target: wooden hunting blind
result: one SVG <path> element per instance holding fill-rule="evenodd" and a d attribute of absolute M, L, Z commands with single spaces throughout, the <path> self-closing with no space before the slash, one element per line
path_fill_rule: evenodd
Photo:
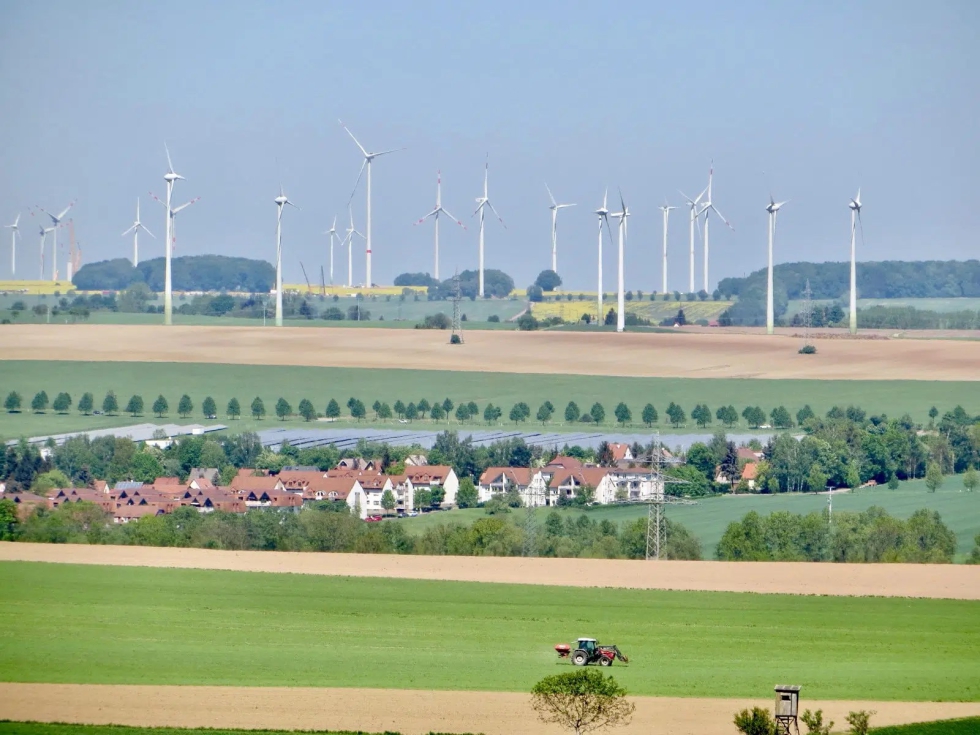
<path fill-rule="evenodd" d="M 774 689 L 775 693 L 775 719 L 781 733 L 785 735 L 799 735 L 798 718 L 799 693 L 802 687 L 798 685 L 776 685 Z"/>

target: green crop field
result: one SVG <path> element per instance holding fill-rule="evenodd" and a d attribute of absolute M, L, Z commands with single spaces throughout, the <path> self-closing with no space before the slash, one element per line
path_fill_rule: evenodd
<path fill-rule="evenodd" d="M 185 728 L 164 728 L 134 727 L 114 725 L 85 725 L 60 723 L 17 722 L 0 720 L 0 735 L 373 735 L 367 732 L 339 731 L 296 731 L 274 730 L 240 729 Z M 400 735 L 395 732 L 388 731 L 382 735 Z"/>
<path fill-rule="evenodd" d="M 617 403 L 624 400 L 631 407 L 635 422 L 625 430 L 644 432 L 638 418 L 645 402 L 652 402 L 661 414 L 661 429 L 666 428 L 665 409 L 672 400 L 689 412 L 700 401 L 712 408 L 731 403 L 740 411 L 747 405 L 759 405 L 767 410 L 783 404 L 793 413 L 807 403 L 820 414 L 834 405 L 859 405 L 869 413 L 884 412 L 896 416 L 906 412 L 924 423 L 931 405 L 946 410 L 960 404 L 971 414 L 980 413 L 980 382 L 904 381 L 842 381 L 600 377 L 589 376 L 280 366 L 167 363 L 36 361 L 0 361 L 0 400 L 10 391 L 20 392 L 25 410 L 18 414 L 0 413 L 0 437 L 7 438 L 117 426 L 155 419 L 151 412 L 135 421 L 127 415 L 109 417 L 80 415 L 74 410 L 65 415 L 30 413 L 29 404 L 36 391 L 45 390 L 52 401 L 59 391 L 68 391 L 76 403 L 83 392 L 92 391 L 98 408 L 107 390 L 114 389 L 122 407 L 133 394 L 141 394 L 148 408 L 159 393 L 167 397 L 172 409 L 167 421 L 180 421 L 173 409 L 182 393 L 190 395 L 198 409 L 187 421 L 201 422 L 200 403 L 208 394 L 216 400 L 221 421 L 228 399 L 237 396 L 246 414 L 253 398 L 261 395 L 270 416 L 258 423 L 245 416 L 232 424 L 241 430 L 278 424 L 272 408 L 279 397 L 285 397 L 295 409 L 302 398 L 309 398 L 322 413 L 329 399 L 334 397 L 343 406 L 352 395 L 367 403 L 443 399 L 476 401 L 481 411 L 489 401 L 504 408 L 504 416 L 517 401 L 526 401 L 534 411 L 545 400 L 552 400 L 561 418 L 566 402 L 574 399 L 583 411 L 597 401 L 604 405 L 607 416 L 604 431 L 620 430 L 611 415 Z M 421 420 L 412 428 L 461 428 L 486 426 L 475 420 L 461 427 L 455 421 L 439 424 Z M 590 431 L 595 425 L 563 425 L 559 419 L 546 426 L 548 431 Z M 521 427 L 532 430 L 545 428 L 532 420 Z M 296 428 L 304 422 L 295 416 L 286 423 Z M 692 421 L 685 430 L 698 430 Z"/>
<path fill-rule="evenodd" d="M 980 701 L 980 603 L 967 601 L 829 597 L 598 589 L 143 568 L 4 562 L 0 572 L 0 680 L 14 682 L 360 687 L 449 690 L 527 691 L 542 676 L 570 668 L 555 657 L 552 645 L 586 634 L 621 646 L 633 663 L 615 668 L 618 680 L 637 695 L 749 697 L 772 686 L 772 681 L 800 681 L 814 699 L 848 699 L 858 690 L 868 699 Z"/>
<path fill-rule="evenodd" d="M 918 723 L 877 728 L 871 728 L 871 735 L 975 735 L 980 732 L 980 717 L 965 718 Z"/>
<path fill-rule="evenodd" d="M 911 307 L 921 310 L 940 312 L 973 311 L 980 310 L 980 298 L 966 297 L 959 298 L 905 298 L 883 299 L 858 299 L 857 304 L 859 309 L 875 306 L 892 307 Z M 787 316 L 791 317 L 798 313 L 802 313 L 804 304 L 803 300 L 792 300 L 788 303 Z M 816 299 L 811 302 L 815 305 L 829 305 L 835 302 L 830 299 Z M 840 303 L 845 312 L 849 309 L 846 294 Z"/>
<path fill-rule="evenodd" d="M 894 492 L 884 487 L 834 494 L 833 511 L 861 512 L 872 506 L 881 506 L 891 515 L 905 519 L 921 507 L 938 511 L 944 522 L 958 537 L 957 560 L 962 562 L 973 548 L 975 535 L 980 534 L 980 493 L 964 492 L 961 476 L 946 476 L 943 486 L 935 493 L 928 493 L 923 480 L 904 482 Z M 715 549 L 728 524 L 753 511 L 763 514 L 779 511 L 802 513 L 825 510 L 828 496 L 805 493 L 786 493 L 775 495 L 726 495 L 698 499 L 697 506 L 671 506 L 666 509 L 667 516 L 683 525 L 701 540 L 705 559 L 714 558 Z M 646 505 L 598 506 L 587 511 L 570 508 L 542 508 L 537 510 L 538 522 L 543 523 L 546 515 L 554 511 L 564 516 L 586 515 L 596 521 L 607 519 L 618 524 L 646 516 L 648 509 Z M 459 522 L 468 524 L 485 515 L 483 509 L 470 509 L 428 513 L 412 518 L 391 519 L 385 522 L 403 524 L 411 534 L 422 534 L 429 528 L 442 523 Z M 524 510 L 502 516 L 519 526 L 524 523 Z"/>

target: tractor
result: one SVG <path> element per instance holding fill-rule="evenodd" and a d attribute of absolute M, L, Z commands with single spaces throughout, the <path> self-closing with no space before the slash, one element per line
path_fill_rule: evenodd
<path fill-rule="evenodd" d="M 583 666 L 597 663 L 601 666 L 611 666 L 613 661 L 617 659 L 625 663 L 629 662 L 629 658 L 614 645 L 600 645 L 594 638 L 578 638 L 574 650 L 567 644 L 559 644 L 555 646 L 559 658 L 570 657 L 573 664 L 577 666 Z"/>

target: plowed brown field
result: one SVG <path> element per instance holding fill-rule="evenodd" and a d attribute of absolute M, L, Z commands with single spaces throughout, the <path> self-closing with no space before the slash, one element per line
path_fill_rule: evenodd
<path fill-rule="evenodd" d="M 4 325 L 4 345 L 0 359 L 202 362 L 236 364 L 308 365 L 319 366 L 664 377 L 948 380 L 980 380 L 980 341 L 821 339 L 818 355 L 798 355 L 799 338 L 713 331 L 694 333 L 610 333 L 483 331 L 468 332 L 463 346 L 450 346 L 445 332 L 434 330 L 379 329 L 331 329 L 231 327 L 84 325 Z"/>
<path fill-rule="evenodd" d="M 626 588 L 858 596 L 941 598 L 980 600 L 980 565 L 842 564 L 686 561 L 650 562 L 625 560 L 419 556 L 216 550 L 127 546 L 40 544 L 0 542 L 0 560 L 229 570 L 287 573 L 570 586 L 597 586 L 593 581 L 602 579 L 602 586 Z"/>

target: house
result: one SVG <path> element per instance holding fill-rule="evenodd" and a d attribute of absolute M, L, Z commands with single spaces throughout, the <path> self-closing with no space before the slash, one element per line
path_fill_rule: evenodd
<path fill-rule="evenodd" d="M 592 467 L 578 467 L 558 470 L 549 478 L 547 495 L 544 502 L 537 504 L 551 506 L 558 505 L 559 501 L 563 499 L 567 501 L 579 496 L 584 488 L 592 488 L 596 502 L 612 502 L 615 498 L 615 487 L 610 478 L 610 470 L 606 468 Z"/>
<path fill-rule="evenodd" d="M 629 444 L 616 442 L 610 442 L 608 446 L 612 455 L 613 462 L 616 463 L 631 461 L 635 459 Z"/>
<path fill-rule="evenodd" d="M 125 524 L 139 519 L 146 516 L 150 516 L 163 515 L 166 511 L 156 505 L 150 504 L 142 505 L 125 505 L 120 507 L 113 511 L 113 522 L 119 524 Z"/>
<path fill-rule="evenodd" d="M 216 488 L 216 484 L 206 478 L 195 478 L 189 480 L 187 487 L 196 490 L 212 490 Z"/>
<path fill-rule="evenodd" d="M 545 466 L 545 470 L 556 471 L 562 469 L 575 469 L 583 467 L 584 465 L 582 461 L 574 457 L 562 455 L 558 455 Z"/>
<path fill-rule="evenodd" d="M 390 476 L 378 474 L 374 475 L 365 473 L 360 477 L 356 478 L 364 497 L 362 505 L 362 518 L 371 515 L 378 515 L 386 513 L 382 505 L 382 501 L 385 491 L 391 491 L 395 497 L 396 503 L 394 510 L 401 512 L 411 510 L 414 502 L 414 497 L 412 485 L 403 486 L 398 493 Z"/>
<path fill-rule="evenodd" d="M 214 486 L 218 486 L 220 482 L 220 472 L 218 468 L 192 468 L 188 477 L 189 482 L 200 479 L 209 481 Z"/>
<path fill-rule="evenodd" d="M 750 490 L 754 490 L 756 487 L 756 482 L 758 478 L 758 462 L 747 462 L 743 467 L 741 471 L 741 479 L 746 482 Z"/>
<path fill-rule="evenodd" d="M 521 497 L 523 502 L 528 503 L 528 498 L 534 505 L 542 505 L 546 496 L 546 484 L 542 471 L 536 468 L 508 467 L 490 467 L 481 474 L 477 488 L 479 502 L 486 502 L 495 496 L 502 495 L 511 491 L 516 491 Z"/>
<path fill-rule="evenodd" d="M 98 505 L 108 512 L 115 511 L 115 502 L 109 497 L 104 494 L 89 488 L 64 488 L 53 492 L 49 496 L 47 502 L 50 508 L 56 508 L 66 503 L 79 502 L 90 502 Z"/>
<path fill-rule="evenodd" d="M 247 508 L 265 507 L 284 508 L 300 508 L 303 504 L 303 495 L 284 490 L 268 490 L 264 491 L 250 491 L 239 497 Z"/>
<path fill-rule="evenodd" d="M 285 486 L 278 477 L 268 475 L 252 476 L 239 473 L 232 481 L 229 489 L 240 496 L 243 492 L 254 491 L 284 490 Z"/>
<path fill-rule="evenodd" d="M 443 465 L 406 465 L 404 474 L 408 479 L 416 492 L 421 489 L 431 490 L 441 488 L 444 494 L 441 507 L 450 507 L 456 505 L 456 498 L 459 487 L 458 477 L 451 466 Z"/>
<path fill-rule="evenodd" d="M 30 492 L 21 492 L 19 493 L 12 493 L 5 496 L 14 502 L 17 507 L 17 512 L 19 519 L 24 520 L 38 506 L 48 506 L 48 499 Z"/>
<path fill-rule="evenodd" d="M 352 458 L 345 458 L 340 460 L 336 469 L 359 470 L 364 470 L 377 471 L 378 469 L 375 461 L 357 457 Z"/>
<path fill-rule="evenodd" d="M 602 504 L 619 501 L 640 501 L 649 500 L 664 494 L 664 483 L 662 478 L 646 469 L 638 468 L 629 468 L 627 469 L 612 469 L 609 474 L 608 479 L 613 488 L 612 497 L 607 494 L 601 495 L 597 487 L 596 502 Z M 608 485 L 601 488 L 604 493 L 608 493 Z"/>
<path fill-rule="evenodd" d="M 406 467 L 418 467 L 428 465 L 427 457 L 425 455 L 417 454 L 412 455 L 409 455 L 405 458 L 404 463 Z"/>
<path fill-rule="evenodd" d="M 738 447 L 737 454 L 738 461 L 755 462 L 762 459 L 765 455 L 760 451 L 756 451 L 749 447 Z"/>

